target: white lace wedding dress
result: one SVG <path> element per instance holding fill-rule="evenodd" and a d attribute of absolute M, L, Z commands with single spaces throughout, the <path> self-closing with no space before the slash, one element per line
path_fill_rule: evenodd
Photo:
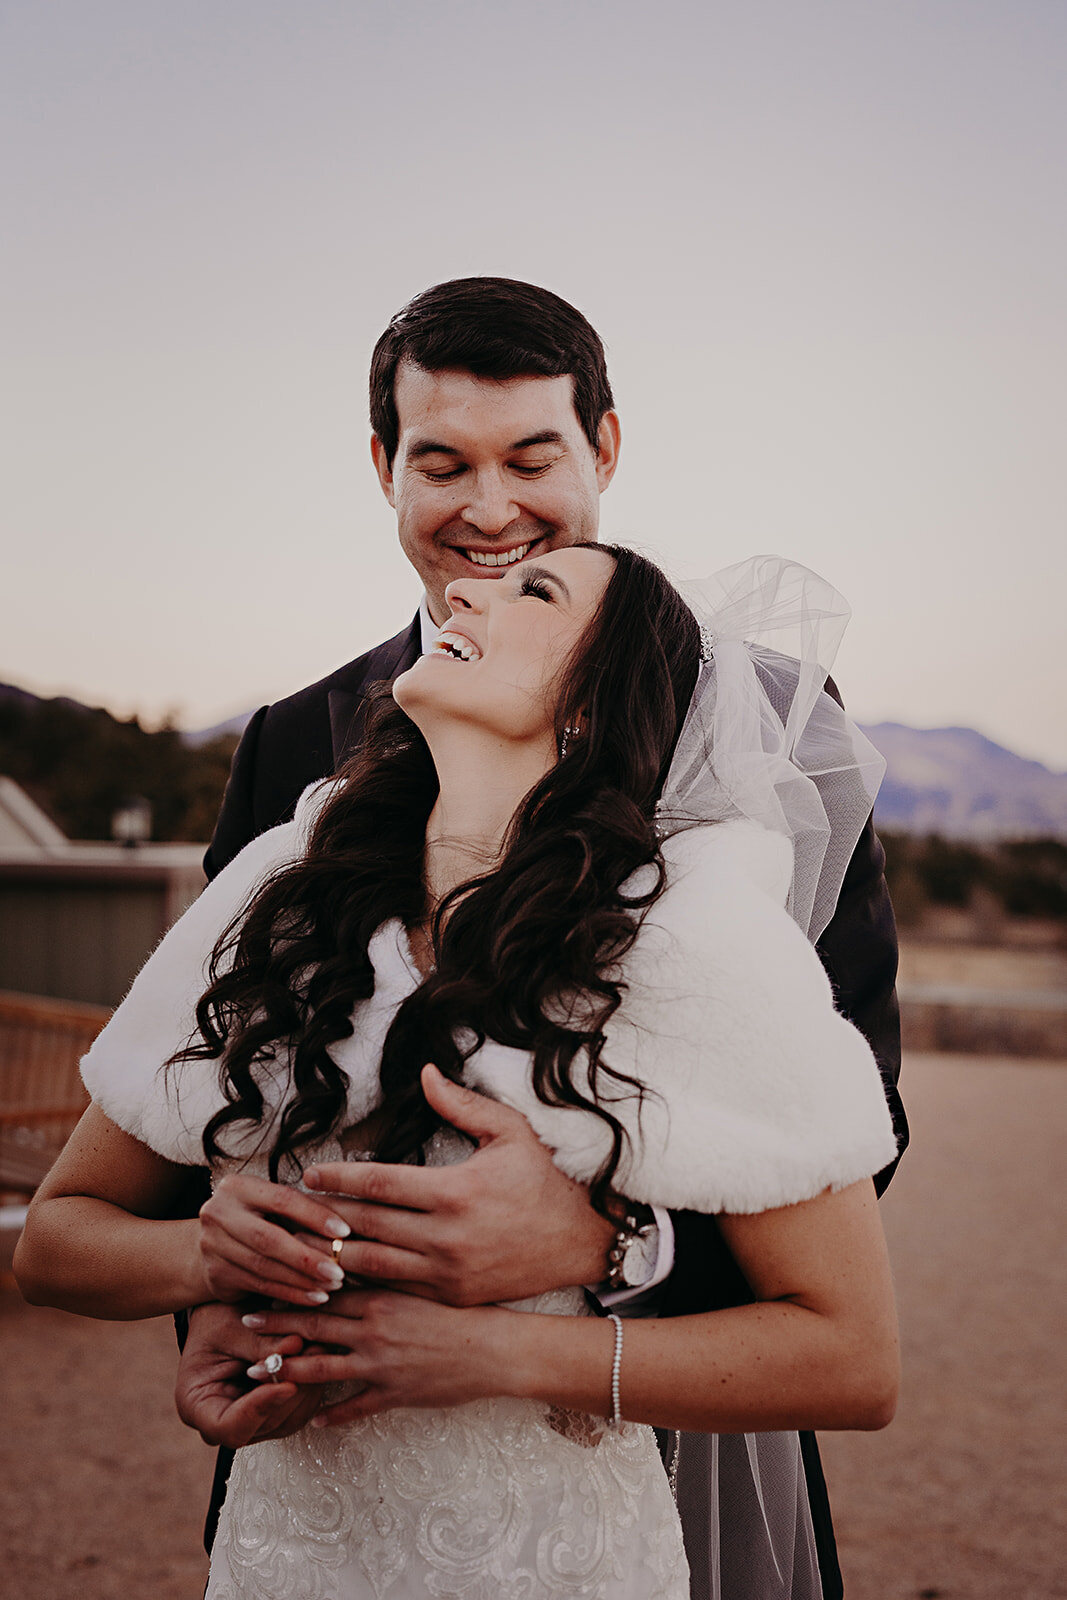
<path fill-rule="evenodd" d="M 571 1416 L 534 1402 L 493 1398 L 446 1410 L 398 1410 L 336 1430 L 312 1430 L 238 1451 L 213 1553 L 207 1600 L 554 1600 L 689 1600 L 689 1582 L 678 1517 L 650 1429 L 626 1424 L 615 1432 L 600 1418 Z M 607 1054 L 614 1067 L 654 1087 L 644 1100 L 619 1098 L 612 1109 L 629 1134 L 628 1154 L 616 1177 L 622 1194 L 668 1207 L 746 1214 L 793 1203 L 870 1176 L 894 1157 L 896 1146 L 876 1064 L 865 1041 L 834 1009 L 829 984 L 812 947 L 782 908 L 790 880 L 790 848 L 775 835 L 741 821 L 687 831 L 664 843 L 669 886 L 647 915 L 626 961 L 626 1000 L 608 1026 Z M 266 875 L 299 856 L 323 793 L 311 791 L 292 820 L 253 841 L 172 928 L 81 1065 L 92 1098 L 114 1122 L 172 1163 L 201 1164 L 203 1128 L 224 1101 L 214 1064 L 163 1065 L 190 1039 L 214 941 Z M 400 922 L 383 923 L 370 942 L 375 992 L 354 1011 L 352 1034 L 330 1050 L 348 1080 L 347 1126 L 356 1128 L 379 1107 L 382 1045 L 397 1008 L 419 981 Z M 532 1091 L 528 1056 L 488 1040 L 467 1061 L 466 1083 L 522 1111 L 567 1175 L 588 1183 L 605 1157 L 606 1127 L 587 1113 L 542 1103 Z M 283 1053 L 259 1066 L 269 1113 L 262 1124 L 228 1130 L 228 1146 L 242 1170 L 265 1172 L 274 1126 L 291 1091 L 289 1058 Z M 794 1435 L 786 1474 L 767 1478 L 785 1512 L 785 1566 L 773 1557 L 778 1590 L 763 1583 L 749 1598 L 819 1592 L 806 1545 L 803 1565 L 812 1580 L 802 1592 L 789 1580 L 800 1467 Z M 553 1293 L 522 1308 L 532 1313 L 588 1314 L 578 1289 Z M 443 1164 L 461 1155 L 454 1137 L 433 1140 L 426 1159 Z M 703 1538 L 717 1571 L 718 1514 Z M 765 1522 L 762 1469 L 754 1474 L 756 1508 Z M 709 1468 L 711 1511 L 719 1499 Z"/>
<path fill-rule="evenodd" d="M 571 1413 L 526 1400 L 497 1398 L 449 1408 L 395 1410 L 345 1426 L 302 1430 L 290 1438 L 249 1446 L 237 1451 L 215 1542 L 206 1600 L 541 1600 L 689 1600 L 689 1578 L 679 1519 L 651 1428 L 627 1423 L 615 1430 L 599 1417 Z M 589 1315 L 582 1289 L 548 1293 L 513 1308 L 534 1313 Z M 469 1147 L 447 1132 L 436 1135 L 427 1152 L 428 1164 L 447 1164 L 468 1153 Z"/>

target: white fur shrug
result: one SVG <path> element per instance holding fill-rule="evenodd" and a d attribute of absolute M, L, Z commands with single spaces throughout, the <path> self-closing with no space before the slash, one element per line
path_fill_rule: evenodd
<path fill-rule="evenodd" d="M 605 1060 L 648 1087 L 642 1108 L 632 1096 L 609 1104 L 632 1138 L 614 1185 L 631 1198 L 678 1209 L 750 1213 L 796 1202 L 872 1175 L 893 1159 L 897 1149 L 879 1075 L 869 1047 L 855 1028 L 835 1012 L 830 986 L 813 948 L 783 909 L 791 873 L 788 843 L 749 822 L 729 822 L 693 829 L 665 843 L 669 885 L 649 913 L 622 968 L 628 992 L 606 1031 Z M 81 1064 L 90 1096 L 112 1120 L 171 1162 L 202 1164 L 202 1128 L 223 1102 L 215 1063 L 194 1061 L 163 1072 L 163 1063 L 190 1040 L 208 959 L 219 934 L 269 872 L 299 856 L 327 788 L 305 793 L 293 821 L 256 838 L 216 879 L 164 938 Z M 527 1055 L 489 1040 L 467 1064 L 467 1084 L 523 1111 L 562 1169 L 580 1181 L 593 1177 L 608 1150 L 607 1127 L 589 1112 L 542 1106 L 531 1090 Z M 376 979 L 375 994 L 356 1008 L 354 1036 L 330 1048 L 349 1079 L 349 1122 L 359 1122 L 379 1104 L 378 1066 L 384 1037 L 397 1007 L 418 981 L 399 921 L 380 927 L 369 946 Z M 247 1156 L 269 1148 L 272 1119 L 236 1143 L 242 1124 L 227 1130 L 227 1142 Z M 288 1091 L 289 1064 L 282 1058 L 271 1066 L 275 1117 Z"/>

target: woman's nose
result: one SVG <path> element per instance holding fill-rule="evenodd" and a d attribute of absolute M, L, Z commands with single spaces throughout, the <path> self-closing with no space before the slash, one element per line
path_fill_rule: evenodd
<path fill-rule="evenodd" d="M 447 585 L 444 592 L 446 601 L 454 615 L 460 610 L 480 611 L 482 607 L 481 595 L 485 585 L 497 581 L 490 579 L 455 579 Z"/>

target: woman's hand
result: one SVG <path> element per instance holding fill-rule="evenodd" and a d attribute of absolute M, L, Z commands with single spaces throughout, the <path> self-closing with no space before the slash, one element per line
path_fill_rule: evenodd
<path fill-rule="evenodd" d="M 225 1177 L 201 1209 L 197 1245 L 205 1300 L 235 1302 L 253 1293 L 298 1306 L 323 1305 L 343 1281 L 344 1272 L 330 1251 L 333 1241 L 347 1238 L 352 1230 L 331 1208 L 294 1188 L 249 1176 L 234 1175 Z M 305 1242 L 295 1234 L 298 1228 L 311 1237 Z"/>
<path fill-rule="evenodd" d="M 248 1330 L 277 1341 L 296 1332 L 306 1341 L 334 1347 L 343 1354 L 305 1353 L 285 1359 L 278 1376 L 283 1383 L 319 1385 L 342 1382 L 363 1384 L 361 1393 L 319 1412 L 313 1425 L 340 1424 L 396 1407 L 445 1407 L 507 1392 L 509 1336 L 520 1314 L 494 1307 L 454 1309 L 423 1298 L 376 1289 L 343 1291 L 334 1298 L 329 1311 L 301 1313 L 278 1311 L 249 1313 L 241 1319 Z M 251 1378 L 265 1378 L 267 1369 L 258 1364 L 247 1371 Z"/>

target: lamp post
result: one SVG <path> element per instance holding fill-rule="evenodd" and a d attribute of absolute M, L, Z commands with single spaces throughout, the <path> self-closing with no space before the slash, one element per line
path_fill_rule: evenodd
<path fill-rule="evenodd" d="M 148 841 L 152 830 L 152 808 L 150 802 L 142 796 L 131 796 L 123 800 L 113 813 L 111 821 L 111 832 L 113 840 L 124 847 L 133 849 Z"/>

